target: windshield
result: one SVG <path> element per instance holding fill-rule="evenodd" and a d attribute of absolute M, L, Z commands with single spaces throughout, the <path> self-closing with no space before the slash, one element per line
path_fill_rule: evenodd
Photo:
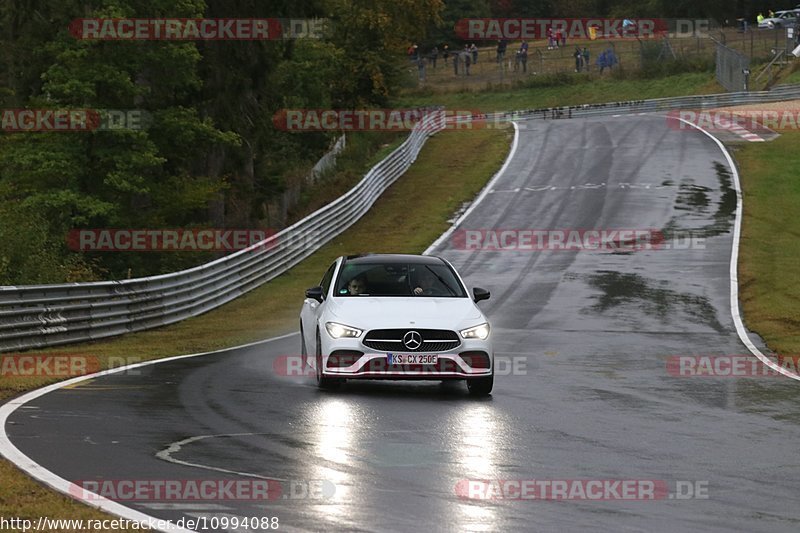
<path fill-rule="evenodd" d="M 467 297 L 467 293 L 450 267 L 444 264 L 394 263 L 357 263 L 345 264 L 338 277 L 334 295 L 341 297 L 378 296 L 383 297 Z"/>

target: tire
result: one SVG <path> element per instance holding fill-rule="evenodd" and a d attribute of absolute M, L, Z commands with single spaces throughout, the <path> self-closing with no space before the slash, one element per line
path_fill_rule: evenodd
<path fill-rule="evenodd" d="M 467 380 L 467 385 L 470 395 L 475 396 L 485 396 L 490 395 L 493 388 L 493 374 L 490 376 Z"/>
<path fill-rule="evenodd" d="M 334 388 L 339 385 L 338 381 L 334 379 L 325 377 L 322 374 L 322 361 L 321 342 L 319 330 L 317 330 L 316 337 L 316 367 L 315 372 L 317 387 L 323 390 L 329 390 Z"/>
<path fill-rule="evenodd" d="M 301 355 L 303 358 L 304 363 L 308 362 L 307 361 L 308 356 L 307 349 L 305 341 L 304 332 L 302 322 L 300 324 L 301 346 Z"/>
<path fill-rule="evenodd" d="M 300 325 L 301 343 L 301 357 L 302 361 L 303 371 L 305 375 L 310 375 L 307 373 L 311 370 L 310 359 L 306 343 L 305 338 L 303 326 L 301 321 Z"/>

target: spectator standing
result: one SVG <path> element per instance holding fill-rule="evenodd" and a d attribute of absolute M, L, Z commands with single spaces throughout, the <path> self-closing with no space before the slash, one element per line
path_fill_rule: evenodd
<path fill-rule="evenodd" d="M 564 31 L 559 34 L 560 35 L 561 47 L 566 47 L 567 41 L 567 37 L 566 28 Z"/>
<path fill-rule="evenodd" d="M 430 57 L 433 68 L 435 69 L 437 64 L 437 61 L 439 53 L 438 47 L 434 46 L 432 50 L 431 49 Z"/>
<path fill-rule="evenodd" d="M 450 54 L 449 50 L 449 46 L 445 43 L 443 46 L 443 57 L 445 66 L 449 65 L 448 64 L 448 59 Z"/>
<path fill-rule="evenodd" d="M 477 63 L 478 61 L 478 50 L 477 46 L 473 43 L 472 43 L 469 49 L 470 53 L 471 53 L 472 63 L 473 65 Z"/>
<path fill-rule="evenodd" d="M 587 72 L 590 70 L 590 53 L 587 47 L 584 47 L 582 52 L 584 61 L 584 65 Z"/>
<path fill-rule="evenodd" d="M 426 80 L 426 62 L 425 58 L 420 55 L 416 62 L 418 69 L 419 80 L 424 81 Z"/>
<path fill-rule="evenodd" d="M 601 52 L 597 59 L 596 63 L 600 71 L 601 76 L 603 72 L 607 65 L 606 58 L 606 51 L 602 51 L 604 52 Z"/>
<path fill-rule="evenodd" d="M 546 31 L 546 33 L 548 44 L 547 49 L 551 51 L 554 47 L 554 39 L 553 32 L 552 28 L 548 27 Z"/>
<path fill-rule="evenodd" d="M 523 41 L 518 52 L 523 71 L 523 74 L 527 72 L 528 47 L 527 42 Z"/>
<path fill-rule="evenodd" d="M 454 73 L 457 77 L 459 73 L 459 65 L 460 59 L 459 54 L 460 53 L 456 52 L 454 53 L 453 54 L 453 59 Z"/>
<path fill-rule="evenodd" d="M 503 61 L 507 46 L 507 44 L 505 40 L 498 40 L 497 51 L 496 63 L 500 63 Z"/>
<path fill-rule="evenodd" d="M 460 54 L 460 59 L 464 66 L 465 74 L 466 76 L 470 76 L 471 53 L 470 53 L 468 45 L 465 45 L 464 50 Z"/>
<path fill-rule="evenodd" d="M 576 46 L 573 56 L 575 60 L 575 72 L 578 73 L 582 71 L 583 63 L 583 54 L 580 48 Z"/>
<path fill-rule="evenodd" d="M 618 64 L 618 60 L 616 55 L 614 49 L 610 47 L 606 51 L 606 66 L 611 70 L 614 66 L 614 65 Z"/>

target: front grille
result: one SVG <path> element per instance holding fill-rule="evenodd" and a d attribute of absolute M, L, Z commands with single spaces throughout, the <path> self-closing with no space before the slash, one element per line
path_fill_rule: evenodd
<path fill-rule="evenodd" d="M 388 352 L 423 352 L 427 353 L 447 351 L 457 348 L 461 343 L 455 331 L 432 329 L 412 329 L 381 329 L 368 331 L 362 344 L 374 350 Z M 421 340 L 420 346 L 414 349 L 407 347 L 403 342 L 403 338 L 410 330 L 419 333 Z"/>

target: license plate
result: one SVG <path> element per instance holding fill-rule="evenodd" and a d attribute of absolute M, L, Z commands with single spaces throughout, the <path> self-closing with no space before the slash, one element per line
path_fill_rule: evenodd
<path fill-rule="evenodd" d="M 438 355 L 424 354 L 388 354 L 388 365 L 413 364 L 418 364 L 435 365 L 438 361 Z"/>

